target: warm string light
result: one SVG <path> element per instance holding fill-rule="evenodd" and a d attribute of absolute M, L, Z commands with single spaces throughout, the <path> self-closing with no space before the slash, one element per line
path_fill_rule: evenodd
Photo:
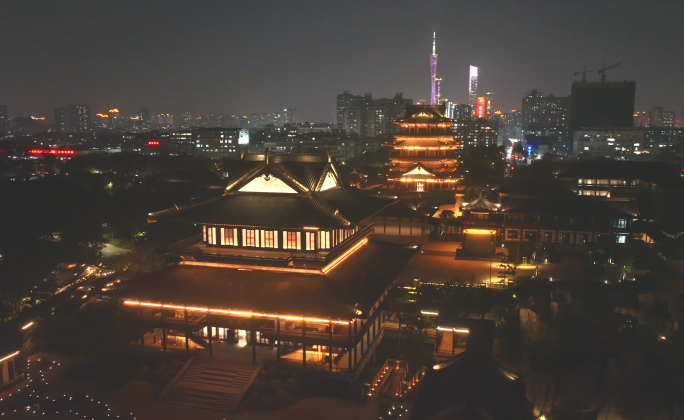
<path fill-rule="evenodd" d="M 347 325 L 353 321 L 346 321 L 325 319 L 309 317 L 263 313 L 225 309 L 221 309 L 202 307 L 184 306 L 168 304 L 142 302 L 130 300 L 125 300 L 123 304 L 132 305 L 173 309 L 182 309 L 190 311 L 195 311 L 219 314 L 245 317 L 278 318 L 288 320 L 312 322 L 325 323 L 330 323 L 343 325 Z"/>
<path fill-rule="evenodd" d="M 13 395 L 17 396 L 31 387 L 28 397 L 31 399 L 30 403 L 27 407 L 25 401 L 21 400 L 14 403 L 17 405 L 21 404 L 21 411 L 43 415 L 59 414 L 59 407 L 50 407 L 50 403 L 61 404 L 77 404 L 81 405 L 68 410 L 69 413 L 92 419 L 103 419 L 112 417 L 111 410 L 108 404 L 98 401 L 86 394 L 85 397 L 86 401 L 75 401 L 73 396 L 68 396 L 64 394 L 60 397 L 51 397 L 45 394 L 39 395 L 39 387 L 41 388 L 40 393 L 47 392 L 44 386 L 50 385 L 46 379 L 40 364 L 43 360 L 36 361 L 28 361 L 26 377 L 30 383 L 9 394 L 6 399 L 0 398 L 0 408 L 10 403 Z M 137 418 L 131 412 L 130 415 L 116 416 L 116 418 L 131 419 L 135 420 Z M 47 368 L 48 371 L 62 364 L 52 361 Z M 9 411 L 0 411 L 0 417 L 10 413 Z M 32 364 L 37 366 L 37 372 L 33 373 L 33 369 Z M 35 383 L 33 377 L 37 373 L 39 375 Z M 75 410 L 77 409 L 87 412 L 85 414 Z M 14 409 L 11 413 L 16 413 L 19 409 Z M 91 408 L 82 404 L 91 404 Z M 38 406 L 40 411 L 32 408 Z M 93 410 L 100 411 L 93 414 Z M 46 404 L 42 408 L 40 404 Z"/>

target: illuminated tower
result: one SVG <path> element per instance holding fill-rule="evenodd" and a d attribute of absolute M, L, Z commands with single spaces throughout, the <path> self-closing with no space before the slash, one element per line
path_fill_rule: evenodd
<path fill-rule="evenodd" d="M 469 90 L 469 104 L 472 109 L 476 109 L 477 103 L 477 97 L 478 75 L 478 67 L 470 66 Z"/>
<path fill-rule="evenodd" d="M 432 55 L 430 56 L 431 78 L 431 94 L 430 105 L 436 105 L 437 103 L 438 88 L 437 84 L 438 82 L 436 77 L 438 56 L 436 53 L 436 34 L 437 33 L 433 32 L 433 42 Z"/>

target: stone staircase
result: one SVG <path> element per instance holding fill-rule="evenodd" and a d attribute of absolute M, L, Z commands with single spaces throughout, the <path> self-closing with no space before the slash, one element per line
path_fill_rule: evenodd
<path fill-rule="evenodd" d="M 242 397 L 249 387 L 260 370 L 260 366 L 236 366 L 225 363 L 207 360 L 196 360 L 185 372 L 181 378 L 169 388 L 163 398 L 163 402 L 198 408 L 227 412 L 236 409 Z"/>

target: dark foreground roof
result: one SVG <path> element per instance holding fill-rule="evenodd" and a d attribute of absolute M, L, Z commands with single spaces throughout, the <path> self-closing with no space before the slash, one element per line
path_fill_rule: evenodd
<path fill-rule="evenodd" d="M 501 213 L 521 213 L 547 215 L 562 215 L 584 217 L 639 217 L 639 210 L 636 199 L 595 197 L 588 196 L 552 197 L 526 196 L 502 196 L 500 209 Z"/>
<path fill-rule="evenodd" d="M 370 241 L 326 274 L 310 274 L 291 272 L 278 272 L 258 270 L 248 271 L 231 268 L 193 265 L 175 265 L 127 283 L 111 293 L 118 297 L 148 302 L 261 312 L 350 319 L 358 316 L 355 307 L 365 312 L 369 311 L 394 279 L 400 274 L 417 249 L 378 241 Z"/>
<path fill-rule="evenodd" d="M 226 191 L 219 197 L 155 212 L 149 214 L 153 219 L 189 223 L 232 226 L 246 226 L 300 229 L 304 227 L 316 227 L 324 229 L 350 228 L 395 203 L 395 199 L 368 194 L 354 188 L 345 187 L 337 175 L 333 163 L 321 156 L 300 155 L 262 156 L 263 160 L 251 155 L 244 159 L 224 162 L 223 168 L 228 174 Z M 274 178 L 281 181 L 290 192 L 265 192 L 239 191 L 254 180 L 270 180 Z M 322 192 L 326 178 L 332 178 L 337 185 Z"/>
<path fill-rule="evenodd" d="M 604 159 L 594 159 L 592 160 L 564 161 L 554 161 L 553 173 L 558 178 L 618 179 L 639 180 L 650 183 L 654 183 L 662 187 L 677 185 L 681 182 L 680 169 L 676 164 L 660 161 L 619 161 Z"/>
<path fill-rule="evenodd" d="M 335 214 L 335 209 L 310 196 L 295 194 L 275 194 L 233 193 L 210 199 L 204 202 L 158 216 L 160 219 L 181 222 L 219 225 L 248 226 L 264 226 L 286 228 L 301 228 L 307 226 L 326 228 L 349 228 L 350 224 L 346 219 Z"/>
<path fill-rule="evenodd" d="M 487 354 L 467 351 L 440 366 L 438 370 L 432 368 L 428 370 L 421 384 L 411 416 L 410 420 L 475 419 L 502 420 L 529 420 L 533 417 L 525 395 L 525 385 L 523 380 L 504 370 Z"/>

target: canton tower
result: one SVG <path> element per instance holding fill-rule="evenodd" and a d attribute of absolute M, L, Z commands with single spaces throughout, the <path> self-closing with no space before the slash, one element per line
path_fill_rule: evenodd
<path fill-rule="evenodd" d="M 438 56 L 436 53 L 436 46 L 435 42 L 436 34 L 437 33 L 433 32 L 433 41 L 432 54 L 430 57 L 431 79 L 431 90 L 430 105 L 437 105 L 438 87 L 438 83 L 436 75 L 437 71 L 437 66 Z"/>

